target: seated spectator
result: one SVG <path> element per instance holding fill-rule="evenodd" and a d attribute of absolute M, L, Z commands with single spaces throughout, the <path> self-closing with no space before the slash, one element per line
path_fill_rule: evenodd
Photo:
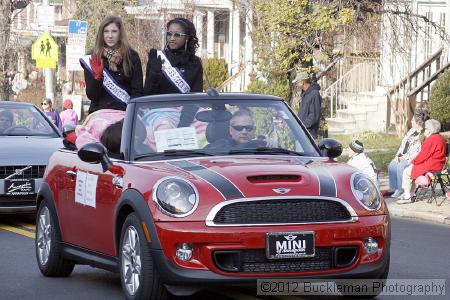
<path fill-rule="evenodd" d="M 399 204 L 408 204 L 413 202 L 412 198 L 414 196 L 411 192 L 414 187 L 414 180 L 420 176 L 426 174 L 427 172 L 440 171 L 444 166 L 446 155 L 446 145 L 445 140 L 441 137 L 439 133 L 441 126 L 439 121 L 432 119 L 425 121 L 425 129 L 424 134 L 426 138 L 422 145 L 421 150 L 417 156 L 411 161 L 411 165 L 404 169 L 402 186 L 404 190 L 402 198 L 396 202 Z"/>
<path fill-rule="evenodd" d="M 349 145 L 349 154 L 350 158 L 347 163 L 352 166 L 358 169 L 365 174 L 369 178 L 378 186 L 379 185 L 378 180 L 377 170 L 373 162 L 364 152 L 364 148 L 363 143 L 357 140 L 353 140 Z"/>
<path fill-rule="evenodd" d="M 0 133 L 1 133 L 8 128 L 12 127 L 14 118 L 13 114 L 9 111 L 8 111 L 5 110 L 0 112 Z"/>
<path fill-rule="evenodd" d="M 393 160 L 388 164 L 389 185 L 390 189 L 394 193 L 390 196 L 395 198 L 401 196 L 403 193 L 402 182 L 403 172 L 405 168 L 409 166 L 411 162 L 421 150 L 421 138 L 423 134 L 423 129 L 426 118 L 425 113 L 418 113 L 413 116 L 411 122 L 412 128 L 407 133 L 403 139 L 401 144 Z"/>
<path fill-rule="evenodd" d="M 41 104 L 43 110 L 47 116 L 59 130 L 61 133 L 63 129 L 63 127 L 62 122 L 60 117 L 58 111 L 55 110 L 52 105 L 52 100 L 48 98 L 45 98 Z"/>
<path fill-rule="evenodd" d="M 73 110 L 73 103 L 70 99 L 66 99 L 63 103 L 64 110 L 60 114 L 60 118 L 62 122 L 62 126 L 69 125 L 77 125 L 78 121 L 78 117 L 77 113 Z"/>
<path fill-rule="evenodd" d="M 235 112 L 231 118 L 230 123 L 229 129 L 230 137 L 219 139 L 210 144 L 205 147 L 205 149 L 218 149 L 229 150 L 233 148 L 252 148 L 263 147 L 267 145 L 266 141 L 259 139 L 255 139 L 256 135 L 256 129 L 255 125 L 251 111 L 244 109 L 240 109 Z"/>

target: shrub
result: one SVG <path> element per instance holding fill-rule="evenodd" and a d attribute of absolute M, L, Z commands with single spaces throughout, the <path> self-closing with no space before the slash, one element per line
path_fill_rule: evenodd
<path fill-rule="evenodd" d="M 206 91 L 208 88 L 208 83 L 207 78 L 208 78 L 212 87 L 217 88 L 221 84 L 229 77 L 227 64 L 224 59 L 214 58 L 206 58 L 202 60 L 204 70 L 204 74 L 203 89 Z"/>
<path fill-rule="evenodd" d="M 429 100 L 429 107 L 431 118 L 435 119 L 439 121 L 444 125 L 450 123 L 450 71 L 446 71 L 436 82 L 432 87 L 431 94 Z"/>
<path fill-rule="evenodd" d="M 254 80 L 247 86 L 247 91 L 251 93 L 264 94 L 268 94 L 280 97 L 286 100 L 290 99 L 291 92 L 288 79 L 283 78 L 269 78 L 266 82 L 259 80 Z"/>

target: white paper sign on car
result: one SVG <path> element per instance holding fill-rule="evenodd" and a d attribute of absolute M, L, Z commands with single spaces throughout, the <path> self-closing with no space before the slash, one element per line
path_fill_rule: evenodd
<path fill-rule="evenodd" d="M 97 185 L 98 177 L 97 175 L 89 174 L 87 174 L 86 181 L 85 205 L 90 206 L 95 208 L 96 206 L 96 189 Z"/>
<path fill-rule="evenodd" d="M 97 175 L 90 174 L 81 171 L 77 171 L 75 190 L 75 202 L 84 205 L 90 206 L 96 208 L 96 189 L 97 185 L 98 177 Z"/>
<path fill-rule="evenodd" d="M 181 128 L 168 129 L 164 130 L 154 132 L 155 137 L 155 141 L 158 152 L 162 152 L 166 150 L 173 150 L 171 149 L 181 150 L 198 149 L 198 141 L 196 132 L 195 128 L 191 127 L 185 127 Z"/>
<path fill-rule="evenodd" d="M 85 198 L 84 200 L 85 192 L 85 185 L 87 174 L 87 173 L 81 171 L 77 171 L 76 179 L 75 192 L 75 201 L 76 203 L 85 204 Z"/>

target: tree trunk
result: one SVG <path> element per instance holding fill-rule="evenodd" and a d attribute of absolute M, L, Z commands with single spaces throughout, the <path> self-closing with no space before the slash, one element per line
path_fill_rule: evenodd
<path fill-rule="evenodd" d="M 9 45 L 11 18 L 11 0 L 0 0 L 0 100 L 9 100 L 9 86 L 7 73 L 9 68 Z"/>

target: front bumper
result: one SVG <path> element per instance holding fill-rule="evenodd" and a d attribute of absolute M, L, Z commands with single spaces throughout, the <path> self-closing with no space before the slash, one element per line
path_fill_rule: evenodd
<path fill-rule="evenodd" d="M 208 227 L 202 222 L 159 222 L 155 223 L 162 249 L 152 249 L 152 255 L 156 265 L 162 281 L 169 286 L 205 286 L 205 284 L 250 285 L 255 285 L 257 280 L 263 278 L 333 279 L 354 278 L 380 278 L 387 268 L 389 263 L 389 248 L 390 244 L 389 219 L 388 215 L 361 217 L 357 222 L 333 224 L 282 225 L 251 227 L 230 227 L 226 228 Z M 218 267 L 213 255 L 215 251 L 236 251 L 265 248 L 265 233 L 270 232 L 302 232 L 305 231 L 315 231 L 315 247 L 329 247 L 333 248 L 352 246 L 358 249 L 355 259 L 346 267 L 321 270 L 295 272 L 228 272 Z M 192 244 L 194 249 L 192 261 L 184 262 L 177 259 L 175 254 L 177 245 L 184 242 Z M 368 237 L 375 237 L 380 246 L 380 250 L 375 254 L 369 256 L 364 252 L 363 241 Z"/>
<path fill-rule="evenodd" d="M 32 213 L 36 212 L 36 201 L 37 193 L 42 182 L 42 178 L 34 178 L 34 190 L 35 194 L 19 196 L 6 195 L 4 179 L 0 179 L 0 214 L 25 213 Z"/>

